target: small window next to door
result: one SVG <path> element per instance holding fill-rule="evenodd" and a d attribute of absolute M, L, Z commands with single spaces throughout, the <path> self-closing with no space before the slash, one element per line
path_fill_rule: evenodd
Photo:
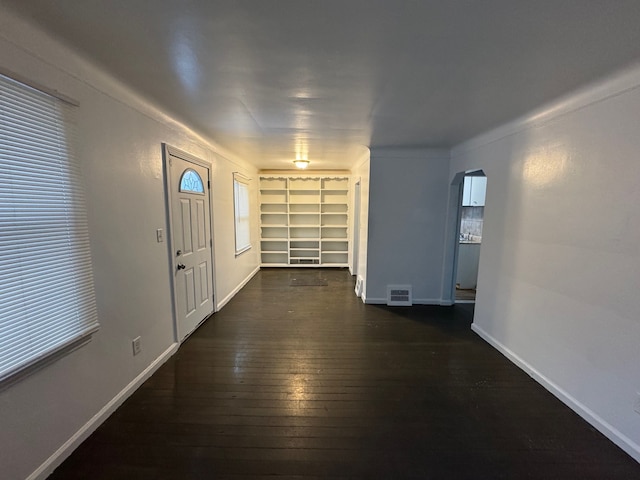
<path fill-rule="evenodd" d="M 192 169 L 186 169 L 183 173 L 180 179 L 179 190 L 181 192 L 204 194 L 204 187 L 203 182 L 201 178 L 197 172 Z"/>
<path fill-rule="evenodd" d="M 250 211 L 249 188 L 249 179 L 236 172 L 233 176 L 234 209 L 235 227 L 235 251 L 236 257 L 251 248 L 250 227 Z"/>

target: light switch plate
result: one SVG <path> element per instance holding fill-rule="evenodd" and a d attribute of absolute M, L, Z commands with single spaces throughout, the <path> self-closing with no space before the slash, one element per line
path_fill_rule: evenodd
<path fill-rule="evenodd" d="M 157 241 L 158 243 L 162 243 L 164 240 L 164 238 L 163 229 L 157 229 L 156 231 Z"/>

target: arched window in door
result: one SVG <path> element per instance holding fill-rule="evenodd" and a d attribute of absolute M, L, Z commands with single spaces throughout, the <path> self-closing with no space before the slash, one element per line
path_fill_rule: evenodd
<path fill-rule="evenodd" d="M 186 169 L 183 173 L 180 179 L 179 190 L 181 192 L 204 194 L 204 187 L 202 179 L 196 171 L 192 169 Z"/>

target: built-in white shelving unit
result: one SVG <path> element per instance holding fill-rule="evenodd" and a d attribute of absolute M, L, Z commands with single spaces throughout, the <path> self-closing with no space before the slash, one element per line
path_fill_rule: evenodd
<path fill-rule="evenodd" d="M 261 258 L 263 266 L 330 266 L 343 267 L 348 265 L 348 200 L 349 178 L 345 176 L 268 176 L 260 176 L 261 240 Z"/>

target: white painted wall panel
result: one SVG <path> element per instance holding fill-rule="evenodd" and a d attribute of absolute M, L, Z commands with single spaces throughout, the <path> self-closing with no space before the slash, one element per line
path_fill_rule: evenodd
<path fill-rule="evenodd" d="M 213 218 L 214 240 L 214 267 L 217 274 L 215 287 L 216 299 L 216 311 L 229 301 L 246 280 L 259 269 L 260 259 L 260 244 L 258 190 L 258 179 L 257 170 L 250 171 L 242 164 L 238 164 L 227 161 L 221 156 L 214 154 L 213 159 L 214 163 L 212 189 L 212 194 L 214 206 Z M 251 224 L 250 236 L 252 248 L 237 256 L 235 254 L 235 226 L 233 188 L 233 172 L 241 172 L 249 179 L 250 216 Z"/>
<path fill-rule="evenodd" d="M 531 116 L 531 121 L 520 121 L 454 149 L 450 177 L 461 171 L 480 168 L 487 174 L 488 182 L 474 327 L 606 434 L 640 461 L 640 416 L 632 410 L 640 388 L 640 274 L 640 163 L 637 156 L 640 151 L 640 71 L 635 71 L 635 88 L 629 88 L 630 73 L 612 78 Z"/>
<path fill-rule="evenodd" d="M 25 479 L 35 472 L 89 422 L 174 344 L 168 243 L 156 243 L 156 229 L 161 228 L 167 233 L 161 143 L 165 142 L 213 163 L 214 201 L 213 207 L 216 272 L 223 272 L 214 280 L 218 298 L 229 297 L 258 266 L 256 254 L 234 257 L 232 171 L 238 171 L 255 178 L 255 169 L 240 160 L 234 160 L 211 142 L 199 136 L 55 41 L 3 11 L 0 17 L 0 66 L 79 101 L 79 155 L 85 177 L 98 312 L 101 329 L 89 344 L 0 393 L 0 470 L 3 479 Z M 133 358 L 130 340 L 141 335 L 142 352 Z M 256 222 L 251 233 L 257 239 Z"/>
<path fill-rule="evenodd" d="M 371 149 L 371 157 L 367 285 L 367 303 L 386 303 L 387 285 L 412 285 L 414 303 L 440 303 L 446 217 L 448 195 L 449 155 L 448 151 L 423 149 Z"/>

